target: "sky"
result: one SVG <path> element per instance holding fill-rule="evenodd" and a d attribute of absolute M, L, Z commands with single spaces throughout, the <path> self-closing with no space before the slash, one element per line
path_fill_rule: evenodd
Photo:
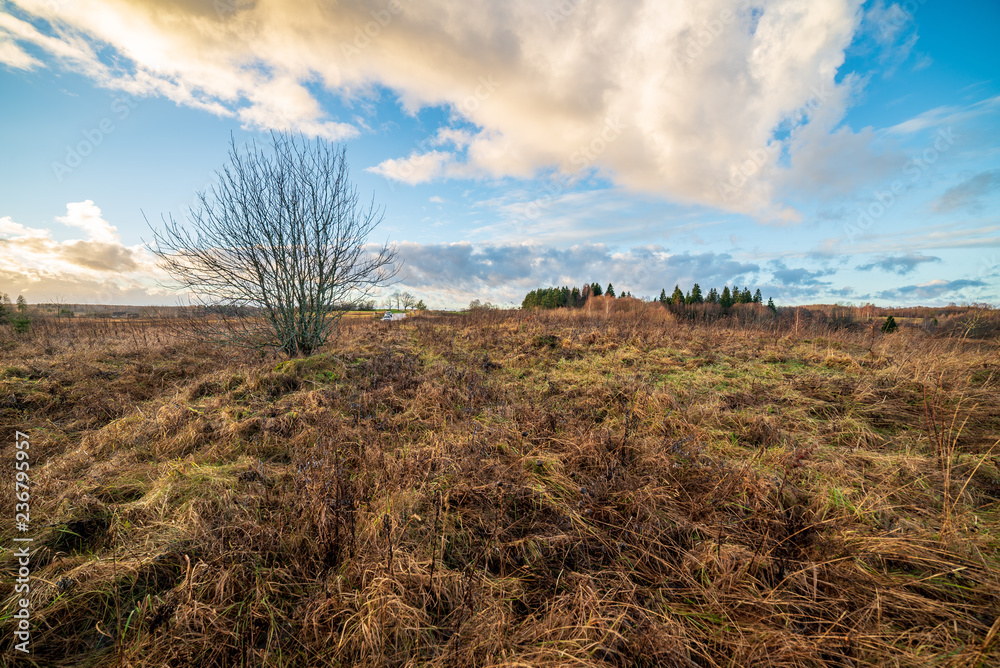
<path fill-rule="evenodd" d="M 36 303 L 177 304 L 183 300 L 146 245 L 167 214 L 181 219 L 226 162 L 229 146 L 267 141 L 270 130 L 292 131 L 317 140 L 344 143 L 354 184 L 385 209 L 372 243 L 395 243 L 403 263 L 395 289 L 408 290 L 433 308 L 455 308 L 476 300 L 514 306 L 535 287 L 613 282 L 617 291 L 652 297 L 674 288 L 749 286 L 780 305 L 838 303 L 895 306 L 1000 302 L 1000 5 L 997 1 L 773 0 L 0 0 L 0 291 Z"/>

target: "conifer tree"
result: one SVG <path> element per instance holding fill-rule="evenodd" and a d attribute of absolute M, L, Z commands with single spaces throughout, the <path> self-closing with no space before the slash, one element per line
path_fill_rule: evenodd
<path fill-rule="evenodd" d="M 731 307 L 733 304 L 733 299 L 730 292 L 729 286 L 727 284 L 724 288 L 719 300 L 719 303 L 722 307 L 727 308 Z"/>
<path fill-rule="evenodd" d="M 753 303 L 762 303 L 762 295 L 760 289 L 758 288 L 755 292 L 753 298 Z"/>
<path fill-rule="evenodd" d="M 616 296 L 612 283 L 609 282 L 609 283 L 605 291 L 605 294 L 610 297 L 616 297 Z"/>
<path fill-rule="evenodd" d="M 659 302 L 663 305 L 665 305 L 668 303 L 668 299 L 665 292 L 665 288 L 661 289 L 661 293 L 659 298 Z"/>
<path fill-rule="evenodd" d="M 595 282 L 591 286 L 592 294 L 597 297 L 602 296 L 603 293 L 600 284 Z"/>
<path fill-rule="evenodd" d="M 701 304 L 704 300 L 703 296 L 702 291 L 698 283 L 694 283 L 691 292 L 691 303 L 696 304 Z"/>
<path fill-rule="evenodd" d="M 714 304 L 718 303 L 719 297 L 718 291 L 713 286 L 709 291 L 706 297 L 706 302 Z"/>
<path fill-rule="evenodd" d="M 680 290 L 679 285 L 675 285 L 675 288 L 672 294 L 671 299 L 671 303 L 675 305 L 682 305 L 685 301 L 685 297 L 682 291 Z"/>
<path fill-rule="evenodd" d="M 773 301 L 773 300 L 774 299 L 769 297 L 768 301 L 767 306 L 772 312 L 776 312 L 776 307 Z"/>

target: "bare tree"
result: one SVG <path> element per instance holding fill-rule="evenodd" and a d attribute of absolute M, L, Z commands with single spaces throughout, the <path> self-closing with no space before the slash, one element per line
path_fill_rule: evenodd
<path fill-rule="evenodd" d="M 186 226 L 169 216 L 163 217 L 164 229 L 154 231 L 153 251 L 170 276 L 205 305 L 210 315 L 201 324 L 239 344 L 280 350 L 288 355 L 310 354 L 325 343 L 349 305 L 362 301 L 396 274 L 396 249 L 390 245 L 369 245 L 368 238 L 385 216 L 373 203 L 362 205 L 356 188 L 350 183 L 345 149 L 319 140 L 308 141 L 287 133 L 271 133 L 269 150 L 258 149 L 255 142 L 239 151 L 231 140 L 228 163 L 217 175 L 217 183 L 199 194 L 197 206 L 188 210 Z"/>
<path fill-rule="evenodd" d="M 394 303 L 397 310 L 398 310 L 402 301 L 402 293 L 398 290 L 396 290 L 389 295 L 389 308 L 392 309 Z"/>
<path fill-rule="evenodd" d="M 404 311 L 413 307 L 416 303 L 416 298 L 411 293 L 407 292 L 403 292 L 400 297 L 402 302 Z"/>

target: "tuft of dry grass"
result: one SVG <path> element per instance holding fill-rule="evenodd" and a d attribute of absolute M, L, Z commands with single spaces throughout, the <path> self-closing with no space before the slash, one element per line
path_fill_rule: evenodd
<path fill-rule="evenodd" d="M 4 423 L 32 435 L 32 648 L 38 665 L 370 666 L 846 666 L 983 666 L 997 664 L 1000 624 L 1000 402 L 997 340 L 903 330 L 893 336 L 753 321 L 706 325 L 633 300 L 605 300 L 576 311 L 514 312 L 483 310 L 460 316 L 424 314 L 395 323 L 345 319 L 338 339 L 318 355 L 289 361 L 181 343 L 163 322 L 55 322 L 0 341 L 0 406 Z M 0 586 L 0 650 L 12 652 L 14 591 Z M 9 448 L 0 457 L 5 478 L 15 470 Z M 8 549 L 0 566 L 9 572 L 15 562 Z M 12 546 L 9 522 L 0 543 Z"/>

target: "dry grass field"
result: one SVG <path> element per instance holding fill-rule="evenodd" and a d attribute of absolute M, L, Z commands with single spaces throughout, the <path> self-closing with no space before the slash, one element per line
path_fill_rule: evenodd
<path fill-rule="evenodd" d="M 0 569 L 14 573 L 13 430 L 31 436 L 32 652 L 23 665 L 56 666 L 989 666 L 1000 662 L 1000 341 L 902 329 L 892 335 L 681 322 L 659 307 L 628 312 L 483 312 L 451 317 L 423 314 L 392 324 L 359 317 L 343 321 L 339 338 L 320 355 L 286 361 L 179 340 L 167 322 L 65 321 L 0 334 L 0 412 L 5 431 Z M 15 602 L 11 577 L 0 582 L 0 651 L 12 658 Z"/>

